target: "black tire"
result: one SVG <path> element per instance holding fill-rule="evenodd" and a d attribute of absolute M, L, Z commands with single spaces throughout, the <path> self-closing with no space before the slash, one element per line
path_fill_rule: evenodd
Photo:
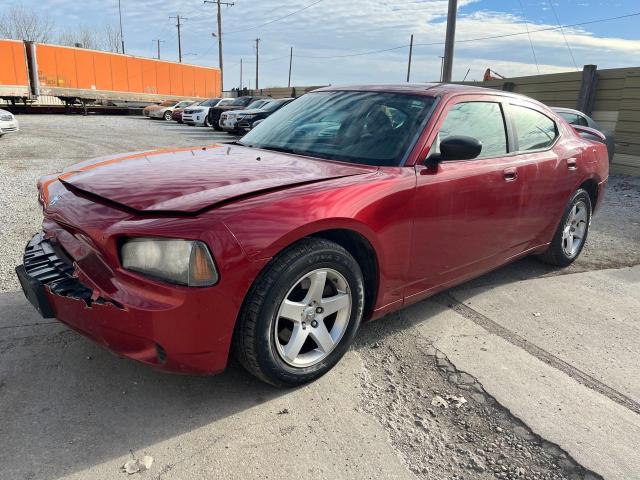
<path fill-rule="evenodd" d="M 579 189 L 573 194 L 566 207 L 564 213 L 551 242 L 546 251 L 537 257 L 545 263 L 561 267 L 566 267 L 575 261 L 580 254 L 587 240 L 592 212 L 592 206 L 589 194 L 583 189 Z M 574 206 L 581 202 L 586 206 L 586 228 L 580 244 L 578 248 L 574 254 L 568 255 L 564 247 L 563 232 L 572 210 Z"/>
<path fill-rule="evenodd" d="M 169 121 L 172 119 L 172 112 L 170 111 L 166 111 L 163 116 L 164 120 Z"/>
<path fill-rule="evenodd" d="M 208 115 L 207 115 L 204 120 L 204 127 L 211 127 L 211 123 L 210 123 Z"/>
<path fill-rule="evenodd" d="M 341 246 L 328 240 L 316 238 L 305 238 L 286 249 L 274 258 L 256 280 L 245 298 L 234 333 L 233 346 L 234 355 L 246 370 L 260 379 L 277 387 L 293 387 L 315 380 L 330 370 L 346 352 L 352 343 L 361 321 L 364 304 L 364 283 L 360 267 L 354 258 Z M 274 338 L 275 320 L 281 304 L 287 294 L 297 281 L 307 273 L 320 268 L 330 268 L 340 273 L 347 281 L 351 295 L 351 309 L 348 323 L 340 340 L 324 359 L 308 367 L 295 367 L 285 362 L 278 352 Z"/>

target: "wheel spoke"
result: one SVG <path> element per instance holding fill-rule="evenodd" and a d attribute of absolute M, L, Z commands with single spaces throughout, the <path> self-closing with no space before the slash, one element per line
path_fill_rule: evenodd
<path fill-rule="evenodd" d="M 284 354 L 287 359 L 292 362 L 296 359 L 299 354 L 302 347 L 308 335 L 309 328 L 303 328 L 301 323 L 295 323 L 291 336 L 287 344 L 283 348 Z"/>
<path fill-rule="evenodd" d="M 348 294 L 344 293 L 340 293 L 331 297 L 323 298 L 320 303 L 323 309 L 323 313 L 325 317 L 341 310 L 348 307 L 350 298 Z"/>
<path fill-rule="evenodd" d="M 316 343 L 321 351 L 325 353 L 329 352 L 333 348 L 334 342 L 326 326 L 323 321 L 319 321 L 317 327 L 313 328 L 309 330 L 309 334 Z"/>
<path fill-rule="evenodd" d="M 581 208 L 576 211 L 576 214 L 574 218 L 574 221 L 577 223 L 581 221 L 586 221 L 586 208 Z"/>
<path fill-rule="evenodd" d="M 320 270 L 315 272 L 309 277 L 311 282 L 309 289 L 303 302 L 308 304 L 313 300 L 319 303 L 321 302 L 326 282 L 327 271 Z"/>
<path fill-rule="evenodd" d="M 280 312 L 280 316 L 286 318 L 295 322 L 301 322 L 303 310 L 305 306 L 303 303 L 295 302 L 289 300 L 285 300 L 282 305 Z"/>
<path fill-rule="evenodd" d="M 570 256 L 573 252 L 573 234 L 569 234 L 567 237 L 567 252 Z"/>
<path fill-rule="evenodd" d="M 577 205 L 574 205 L 569 216 L 568 221 L 567 223 L 570 225 L 572 224 L 576 215 L 577 209 Z"/>

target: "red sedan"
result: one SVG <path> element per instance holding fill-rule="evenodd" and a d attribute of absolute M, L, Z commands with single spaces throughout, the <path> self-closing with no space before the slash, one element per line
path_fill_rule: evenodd
<path fill-rule="evenodd" d="M 31 239 L 17 272 L 26 295 L 44 317 L 53 317 L 115 352 L 168 371 L 212 374 L 224 370 L 231 350 L 254 375 L 277 386 L 297 385 L 317 378 L 334 366 L 351 345 L 361 320 L 375 318 L 533 253 L 553 265 L 566 266 L 575 260 L 584 247 L 593 211 L 601 204 L 608 175 L 607 147 L 583 138 L 569 125 L 541 103 L 515 94 L 464 86 L 440 85 L 404 85 L 398 86 L 328 87 L 303 96 L 269 117 L 237 143 L 184 149 L 167 149 L 109 157 L 81 163 L 38 181 L 44 213 L 43 231 Z"/>

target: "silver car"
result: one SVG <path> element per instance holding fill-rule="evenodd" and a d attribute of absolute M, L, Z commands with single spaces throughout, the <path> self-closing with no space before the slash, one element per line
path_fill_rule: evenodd
<path fill-rule="evenodd" d="M 14 115 L 10 112 L 2 109 L 0 109 L 0 137 L 8 133 L 14 133 L 19 131 L 19 124 L 17 120 Z"/>
<path fill-rule="evenodd" d="M 166 106 L 161 106 L 161 108 L 157 108 L 149 111 L 149 118 L 162 119 L 169 121 L 172 119 L 172 114 L 174 109 L 185 108 L 195 103 L 193 100 L 185 100 L 176 102 L 172 105 Z"/>

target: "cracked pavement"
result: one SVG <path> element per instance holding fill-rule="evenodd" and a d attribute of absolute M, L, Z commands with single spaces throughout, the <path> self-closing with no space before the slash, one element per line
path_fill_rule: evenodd
<path fill-rule="evenodd" d="M 116 357 L 54 321 L 42 321 L 17 289 L 11 270 L 28 235 L 39 228 L 40 213 L 35 202 L 35 177 L 76 161 L 79 155 L 95 156 L 146 147 L 210 142 L 205 130 L 121 117 L 58 117 L 42 116 L 20 117 L 23 133 L 2 139 L 0 173 L 14 180 L 0 196 L 4 226 L 0 252 L 0 333 L 0 479 L 111 479 L 123 476 L 119 468 L 134 455 L 154 457 L 150 470 L 134 475 L 147 479 L 250 478 L 529 479 L 640 479 L 640 375 L 640 178 L 612 177 L 603 210 L 595 217 L 583 256 L 567 270 L 555 270 L 529 257 L 362 327 L 354 347 L 332 372 L 313 384 L 293 390 L 276 390 L 259 382 L 232 363 L 226 373 L 212 378 L 166 375 Z"/>

